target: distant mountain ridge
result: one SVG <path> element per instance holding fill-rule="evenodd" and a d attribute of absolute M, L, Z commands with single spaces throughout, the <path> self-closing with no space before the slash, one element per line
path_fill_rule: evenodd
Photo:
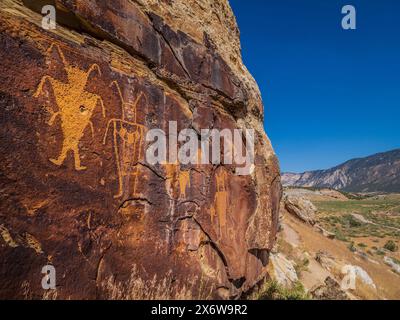
<path fill-rule="evenodd" d="M 351 192 L 400 192 L 400 149 L 396 149 L 391 151 L 376 154 L 363 158 L 352 159 L 330 169 L 322 170 L 309 171 L 302 173 L 282 173 L 282 185 L 287 186 L 312 187 L 323 188 L 331 188 Z"/>

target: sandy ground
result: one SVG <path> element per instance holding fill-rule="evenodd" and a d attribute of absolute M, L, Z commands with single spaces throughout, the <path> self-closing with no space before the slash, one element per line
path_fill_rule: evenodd
<path fill-rule="evenodd" d="M 350 251 L 345 243 L 341 241 L 328 239 L 321 234 L 313 227 L 305 224 L 293 217 L 289 213 L 285 213 L 282 224 L 283 230 L 280 235 L 281 239 L 292 245 L 294 252 L 290 253 L 308 257 L 309 263 L 306 270 L 301 272 L 300 279 L 304 286 L 309 289 L 316 285 L 321 284 L 330 273 L 321 266 L 315 259 L 316 253 L 321 250 L 326 252 L 341 264 L 349 264 L 359 266 L 367 272 L 374 282 L 377 288 L 376 293 L 366 292 L 356 292 L 359 297 L 365 299 L 400 299 L 400 276 L 396 274 L 382 261 L 378 261 L 366 259 Z M 338 277 L 341 274 L 334 274 Z"/>

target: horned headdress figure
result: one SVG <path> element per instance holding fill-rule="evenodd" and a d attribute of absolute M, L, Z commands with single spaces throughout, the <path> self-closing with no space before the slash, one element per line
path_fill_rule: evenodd
<path fill-rule="evenodd" d="M 126 102 L 122 94 L 119 84 L 115 81 L 113 81 L 110 86 L 115 86 L 121 99 L 122 113 L 122 119 L 114 118 L 109 120 L 103 141 L 104 145 L 105 144 L 110 127 L 112 126 L 113 138 L 113 144 L 116 161 L 118 180 L 118 192 L 113 198 L 119 198 L 124 194 L 124 185 L 132 185 L 132 191 L 131 196 L 137 196 L 137 188 L 140 171 L 140 167 L 139 162 L 141 161 L 144 154 L 144 139 L 146 127 L 137 123 L 137 106 L 141 98 L 146 96 L 142 93 L 139 94 L 134 103 Z M 126 117 L 125 108 L 130 111 L 129 119 Z M 130 181 L 132 177 L 133 181 L 131 183 Z"/>
<path fill-rule="evenodd" d="M 47 110 L 52 114 L 48 124 L 52 126 L 57 116 L 60 116 L 63 135 L 63 141 L 61 151 L 58 157 L 54 159 L 49 160 L 59 166 L 63 163 L 66 158 L 69 151 L 73 151 L 75 168 L 77 170 L 83 170 L 87 168 L 80 164 L 79 143 L 87 126 L 89 125 L 93 136 L 94 132 L 93 124 L 91 118 L 96 107 L 100 103 L 103 117 L 105 117 L 105 109 L 102 99 L 99 95 L 86 91 L 86 87 L 90 74 L 96 70 L 100 76 L 101 72 L 99 66 L 96 64 L 91 65 L 87 71 L 82 70 L 79 68 L 71 65 L 67 62 L 61 48 L 56 44 L 52 44 L 47 51 L 47 55 L 50 55 L 53 49 L 56 48 L 64 66 L 64 69 L 67 75 L 68 82 L 66 83 L 56 79 L 46 74 L 41 80 L 34 95 L 37 98 L 41 94 L 47 81 L 51 86 L 58 109 L 55 113 L 52 108 Z"/>

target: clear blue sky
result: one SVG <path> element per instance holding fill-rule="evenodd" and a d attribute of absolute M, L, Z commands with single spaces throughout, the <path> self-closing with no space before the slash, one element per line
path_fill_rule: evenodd
<path fill-rule="evenodd" d="M 346 1 L 328 0 L 230 0 L 240 28 L 243 58 L 246 65 L 257 81 L 262 94 L 265 110 L 265 128 L 279 157 L 282 171 L 302 172 L 306 170 L 327 168 L 355 157 L 360 157 L 400 147 L 400 0 L 350 0 Z M 357 12 L 357 30 L 342 30 L 341 25 L 341 7 L 347 4 L 355 5 Z"/>

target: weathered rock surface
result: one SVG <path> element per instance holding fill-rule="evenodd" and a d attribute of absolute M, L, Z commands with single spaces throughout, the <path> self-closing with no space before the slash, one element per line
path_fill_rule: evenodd
<path fill-rule="evenodd" d="M 293 262 L 280 253 L 272 253 L 270 257 L 270 266 L 269 264 L 271 278 L 275 280 L 279 284 L 285 287 L 289 288 L 293 286 L 293 285 L 298 279 L 297 273 Z"/>
<path fill-rule="evenodd" d="M 309 224 L 314 225 L 316 221 L 315 212 L 316 214 L 316 208 L 311 201 L 296 196 L 286 195 L 284 199 L 284 205 L 286 210 L 291 214 L 295 216 L 304 222 Z"/>
<path fill-rule="evenodd" d="M 358 280 L 362 282 L 364 284 L 370 287 L 371 289 L 376 290 L 376 286 L 373 280 L 372 279 L 364 269 L 359 266 L 355 266 L 353 265 L 352 267 L 354 270 L 356 276 L 356 280 Z"/>
<path fill-rule="evenodd" d="M 319 263 L 322 267 L 331 272 L 337 270 L 341 271 L 340 270 L 339 264 L 335 261 L 334 257 L 328 253 L 320 250 L 316 254 L 315 260 Z"/>
<path fill-rule="evenodd" d="M 328 231 L 319 225 L 315 225 L 314 228 L 324 236 L 330 239 L 334 239 L 336 237 L 334 233 Z"/>
<path fill-rule="evenodd" d="M 327 277 L 324 284 L 312 289 L 310 293 L 313 298 L 313 299 L 320 300 L 349 300 L 349 298 L 346 293 L 346 292 L 341 289 L 340 285 L 337 281 L 330 277 Z"/>
<path fill-rule="evenodd" d="M 1 0 L 0 5 L 0 158 L 0 298 L 122 298 L 230 298 L 239 296 L 265 277 L 269 252 L 275 241 L 281 192 L 278 163 L 262 125 L 263 109 L 257 85 L 242 63 L 237 25 L 227 1 L 167 1 L 145 0 L 131 1 L 57 0 L 57 30 L 44 30 L 41 26 L 43 1 Z M 237 177 L 234 165 L 181 165 L 173 163 L 152 166 L 144 161 L 145 133 L 154 127 L 168 132 L 168 121 L 176 121 L 178 128 L 214 129 L 255 128 L 255 169 L 251 175 Z M 51 294 L 41 289 L 42 267 L 48 264 L 55 266 L 57 287 Z"/>
<path fill-rule="evenodd" d="M 395 262 L 391 257 L 385 256 L 384 258 L 384 262 L 392 268 L 396 273 L 400 274 L 400 265 Z"/>

